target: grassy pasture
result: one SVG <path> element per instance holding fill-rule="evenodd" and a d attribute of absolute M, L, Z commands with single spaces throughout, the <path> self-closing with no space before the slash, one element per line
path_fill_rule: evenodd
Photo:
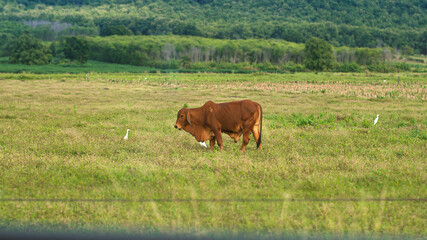
<path fill-rule="evenodd" d="M 89 61 L 84 64 L 73 63 L 65 64 L 58 64 L 36 65 L 31 65 L 15 64 L 9 63 L 8 57 L 0 57 L 0 72 L 5 73 L 19 73 L 26 72 L 40 74 L 63 73 L 78 73 L 99 72 L 103 73 L 116 72 L 122 72 L 141 73 L 145 72 L 154 71 L 154 70 L 148 67 L 135 66 L 129 65 L 120 64 L 116 64 L 94 61 Z"/>
<path fill-rule="evenodd" d="M 129 202 L 0 202 L 0 228 L 23 227 L 89 230 L 164 231 L 195 231 L 203 235 L 213 231 L 248 231 L 260 234 L 289 232 L 296 233 L 368 234 L 374 236 L 381 234 L 426 237 L 426 201 L 287 202 L 138 202 L 137 199 L 271 199 L 278 198 L 301 199 L 315 199 L 426 198 L 427 108 L 427 75 L 407 73 L 398 74 L 265 74 L 92 74 L 44 75 L 22 74 L 0 74 L 0 199 L 134 199 Z M 264 150 L 256 150 L 256 143 L 251 139 L 245 153 L 240 153 L 241 139 L 238 144 L 224 134 L 224 151 L 210 151 L 200 146 L 190 134 L 173 128 L 178 110 L 186 103 L 191 107 L 198 107 L 208 100 L 223 102 L 248 98 L 261 104 L 264 111 L 262 139 Z M 128 141 L 122 141 L 127 128 L 131 129 Z M 373 126 L 376 114 L 380 114 L 378 124 Z"/>

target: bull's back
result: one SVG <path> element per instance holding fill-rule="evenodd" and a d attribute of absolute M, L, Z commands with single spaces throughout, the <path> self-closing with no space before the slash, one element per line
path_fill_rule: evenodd
<path fill-rule="evenodd" d="M 216 112 L 217 118 L 220 122 L 222 129 L 234 132 L 236 132 L 243 128 L 243 127 L 248 121 L 252 122 L 258 113 L 259 112 L 258 108 L 259 104 L 249 100 L 243 100 L 241 101 L 237 101 L 225 103 L 218 104 L 217 110 Z"/>

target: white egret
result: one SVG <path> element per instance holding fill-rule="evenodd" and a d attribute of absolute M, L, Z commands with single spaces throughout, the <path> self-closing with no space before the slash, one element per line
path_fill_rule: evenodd
<path fill-rule="evenodd" d="M 376 125 L 376 123 L 377 123 L 379 118 L 379 114 L 377 114 L 377 116 L 375 120 L 374 121 L 374 125 Z"/>
<path fill-rule="evenodd" d="M 205 142 L 199 142 L 200 145 L 206 148 L 207 148 L 207 146 Z"/>
<path fill-rule="evenodd" d="M 128 134 L 130 130 L 131 129 L 127 129 L 127 132 L 125 136 L 124 135 L 124 140 L 128 140 Z"/>

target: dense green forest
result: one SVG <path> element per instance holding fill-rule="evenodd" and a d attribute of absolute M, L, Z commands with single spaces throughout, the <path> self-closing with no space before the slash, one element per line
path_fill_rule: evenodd
<path fill-rule="evenodd" d="M 365 70 L 386 72 L 391 71 L 410 70 L 409 65 L 394 62 L 413 54 L 427 54 L 427 2 L 419 0 L 411 1 L 328 0 L 287 1 L 259 0 L 179 0 L 175 1 L 163 0 L 17 0 L 0 2 L 0 56 L 9 56 L 10 62 L 20 64 L 65 63 L 77 61 L 82 64 L 89 60 L 149 67 L 159 69 L 214 69 L 281 71 L 329 70 L 347 72 L 359 72 Z M 310 69 L 311 64 L 304 44 L 313 39 L 326 40 L 329 62 L 326 66 Z M 30 47 L 36 44 L 45 46 L 46 52 L 43 61 L 28 61 L 28 56 L 38 55 L 41 51 L 32 51 Z M 21 42 L 26 48 L 16 46 L 15 42 Z"/>
<path fill-rule="evenodd" d="M 19 0 L 0 2 L 0 29 L 3 39 L 10 38 L 28 30 L 40 39 L 51 41 L 62 35 L 86 35 L 95 36 L 102 34 L 107 35 L 111 26 L 119 26 L 127 28 L 127 35 L 188 35 L 222 39 L 275 38 L 302 44 L 312 37 L 317 37 L 325 40 L 335 46 L 364 47 L 390 47 L 399 49 L 410 47 L 417 53 L 427 54 L 427 2 L 423 0 L 401 0 L 397 1 L 383 0 L 376 1 L 366 0 L 308 0 L 304 1 L 296 0 L 139 0 Z"/>

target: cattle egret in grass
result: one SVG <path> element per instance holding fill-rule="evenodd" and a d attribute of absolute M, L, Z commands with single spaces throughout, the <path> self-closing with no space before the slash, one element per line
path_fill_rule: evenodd
<path fill-rule="evenodd" d="M 374 125 L 378 122 L 379 116 L 379 114 L 377 114 L 377 116 L 375 120 L 374 121 Z"/>
<path fill-rule="evenodd" d="M 207 148 L 207 146 L 205 142 L 199 142 L 200 145 L 206 148 Z"/>
<path fill-rule="evenodd" d="M 127 132 L 124 138 L 124 140 L 128 140 L 128 134 L 130 130 L 131 129 L 127 129 Z"/>

